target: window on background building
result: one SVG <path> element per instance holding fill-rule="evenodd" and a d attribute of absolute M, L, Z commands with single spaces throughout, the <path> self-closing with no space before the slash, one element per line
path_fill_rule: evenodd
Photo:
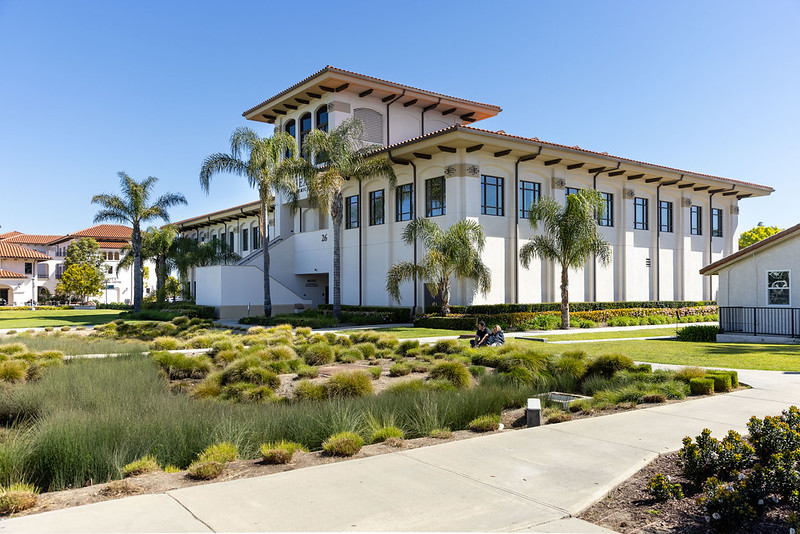
<path fill-rule="evenodd" d="M 712 208 L 711 213 L 711 227 L 712 237 L 723 237 L 722 214 L 722 209 Z"/>
<path fill-rule="evenodd" d="M 659 228 L 660 232 L 673 232 L 673 202 L 659 201 Z"/>
<path fill-rule="evenodd" d="M 114 255 L 114 259 L 115 261 L 119 261 L 120 259 L 120 254 L 119 252 L 115 252 Z"/>
<path fill-rule="evenodd" d="M 413 184 L 404 184 L 396 188 L 396 222 L 411 220 L 413 216 Z"/>
<path fill-rule="evenodd" d="M 598 225 L 606 227 L 613 227 L 613 194 L 610 193 L 600 192 L 601 197 L 604 202 L 604 207 L 603 211 L 598 218 Z"/>
<path fill-rule="evenodd" d="M 538 201 L 541 195 L 541 184 L 537 182 L 521 181 L 519 195 L 520 209 L 519 218 L 528 218 L 530 214 L 530 209 L 533 204 Z"/>
<path fill-rule="evenodd" d="M 218 236 L 216 235 L 212 235 L 212 242 L 215 246 L 218 240 Z"/>
<path fill-rule="evenodd" d="M 579 188 L 569 187 L 565 187 L 565 198 L 572 194 L 576 194 L 580 193 L 581 189 Z"/>
<path fill-rule="evenodd" d="M 353 195 L 345 199 L 345 215 L 346 229 L 358 228 L 360 220 L 359 195 Z"/>
<path fill-rule="evenodd" d="M 261 244 L 260 239 L 260 231 L 258 227 L 254 227 L 252 233 L 252 250 L 256 250 L 260 248 Z"/>
<path fill-rule="evenodd" d="M 694 205 L 690 207 L 690 233 L 693 235 L 702 235 L 702 207 Z"/>
<path fill-rule="evenodd" d="M 29 275 L 33 274 L 33 264 L 27 261 L 24 265 L 24 274 Z"/>
<path fill-rule="evenodd" d="M 289 120 L 284 127 L 284 131 L 291 136 L 296 138 L 296 124 L 294 120 Z M 287 150 L 284 157 L 288 158 L 292 156 L 289 150 Z"/>
<path fill-rule="evenodd" d="M 328 123 L 329 122 L 327 104 L 318 108 L 316 112 L 316 129 L 328 132 Z"/>
<path fill-rule="evenodd" d="M 446 200 L 445 177 L 438 177 L 426 180 L 425 185 L 426 213 L 426 217 L 443 216 L 446 212 Z"/>
<path fill-rule="evenodd" d="M 639 197 L 634 197 L 634 229 L 645 230 L 649 229 L 648 199 Z"/>
<path fill-rule="evenodd" d="M 487 215 L 504 216 L 504 179 L 500 177 L 481 175 L 481 213 Z"/>
<path fill-rule="evenodd" d="M 56 265 L 56 275 L 55 275 L 57 279 L 61 279 L 63 274 L 64 269 L 63 264 L 60 264 L 60 263 Z"/>
<path fill-rule="evenodd" d="M 242 250 L 244 251 L 248 251 L 248 233 L 249 235 L 248 229 L 242 229 L 241 234 Z"/>
<path fill-rule="evenodd" d="M 107 274 L 111 275 L 112 273 L 113 275 L 113 268 L 112 266 L 108 266 L 107 269 Z"/>
<path fill-rule="evenodd" d="M 229 248 L 232 250 L 234 250 L 234 232 L 232 231 L 230 232 L 229 233 Z"/>
<path fill-rule="evenodd" d="M 380 225 L 384 224 L 384 208 L 385 204 L 384 199 L 384 189 L 369 192 L 369 215 L 370 225 Z"/>
<path fill-rule="evenodd" d="M 312 127 L 312 120 L 311 113 L 306 113 L 301 116 L 300 121 L 300 140 L 299 145 L 300 153 L 303 154 L 303 150 L 304 140 L 307 135 L 311 131 Z"/>
<path fill-rule="evenodd" d="M 48 270 L 48 265 L 43 263 L 39 263 L 41 264 L 37 264 L 37 276 L 41 278 L 47 278 L 49 277 Z"/>
<path fill-rule="evenodd" d="M 767 272 L 767 304 L 775 306 L 789 306 L 791 302 L 790 293 L 791 288 L 790 281 L 790 270 L 771 270 Z"/>

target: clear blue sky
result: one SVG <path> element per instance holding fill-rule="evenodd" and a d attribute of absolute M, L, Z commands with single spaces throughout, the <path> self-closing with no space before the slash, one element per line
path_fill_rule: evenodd
<path fill-rule="evenodd" d="M 208 196 L 199 189 L 198 172 L 204 156 L 227 149 L 230 132 L 246 123 L 240 113 L 328 64 L 421 88 L 502 106 L 501 115 L 475 125 L 654 163 L 773 186 L 777 190 L 770 198 L 741 201 L 740 231 L 762 222 L 785 227 L 800 223 L 797 157 L 800 149 L 800 4 L 795 1 L 537 1 L 372 2 L 162 1 L 58 1 L 0 0 L 0 232 L 63 233 L 90 226 L 97 207 L 89 204 L 93 193 L 118 193 L 117 171 L 124 170 L 138 180 L 152 174 L 160 179 L 157 192 L 183 192 L 190 205 L 172 210 L 173 221 L 257 199 L 242 177 L 216 176 Z M 251 123 L 263 135 L 271 134 L 271 126 Z"/>

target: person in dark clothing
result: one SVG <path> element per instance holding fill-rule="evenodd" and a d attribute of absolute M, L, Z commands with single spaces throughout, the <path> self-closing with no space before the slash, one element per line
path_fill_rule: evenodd
<path fill-rule="evenodd" d="M 488 346 L 496 347 L 501 346 L 505 343 L 504 333 L 499 325 L 495 325 L 492 330 L 490 335 L 487 341 Z"/>
<path fill-rule="evenodd" d="M 478 328 L 474 339 L 470 340 L 470 346 L 472 347 L 487 346 L 490 333 L 486 327 L 483 321 L 477 322 Z"/>

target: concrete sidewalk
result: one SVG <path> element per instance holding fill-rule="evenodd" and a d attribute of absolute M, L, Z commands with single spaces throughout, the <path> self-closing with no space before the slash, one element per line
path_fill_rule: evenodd
<path fill-rule="evenodd" d="M 696 400 L 524 430 L 507 431 L 446 444 L 259 477 L 186 488 L 159 495 L 145 495 L 0 521 L 0 532 L 181 532 L 260 531 L 517 531 L 540 532 L 610 532 L 573 518 L 660 454 L 679 449 L 683 436 L 697 436 L 704 427 L 721 437 L 729 428 L 745 433 L 748 417 L 776 414 L 793 404 L 800 404 L 800 374 L 760 371 L 740 371 L 740 380 L 754 389 Z"/>

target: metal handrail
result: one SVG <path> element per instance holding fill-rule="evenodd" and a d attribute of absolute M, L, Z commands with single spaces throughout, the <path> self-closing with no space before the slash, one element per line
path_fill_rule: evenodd
<path fill-rule="evenodd" d="M 795 337 L 800 337 L 800 308 L 759 306 L 719 306 L 719 322 L 721 331 L 727 333 L 737 333 L 757 335 L 777 335 Z"/>

